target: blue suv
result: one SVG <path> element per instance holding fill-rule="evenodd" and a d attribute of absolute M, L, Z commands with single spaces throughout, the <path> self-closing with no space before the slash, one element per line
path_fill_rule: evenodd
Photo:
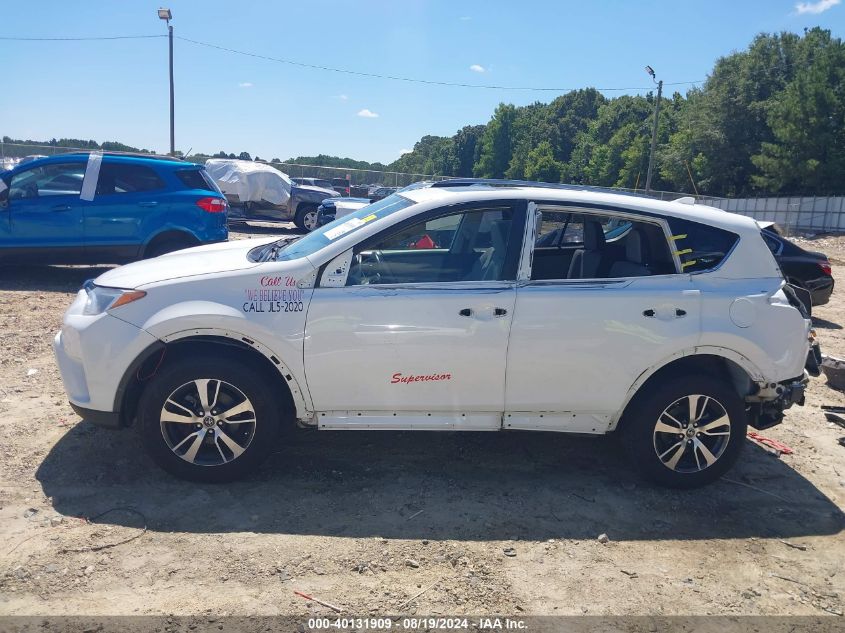
<path fill-rule="evenodd" d="M 59 155 L 32 161 L 0 174 L 0 263 L 42 263 L 47 264 L 118 263 L 155 256 L 186 247 L 228 240 L 226 199 L 202 166 L 172 158 L 149 155 L 90 152 Z"/>

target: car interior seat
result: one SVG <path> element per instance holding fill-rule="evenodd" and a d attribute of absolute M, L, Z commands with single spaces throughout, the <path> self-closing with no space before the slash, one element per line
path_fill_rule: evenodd
<path fill-rule="evenodd" d="M 466 280 L 496 280 L 500 276 L 506 255 L 507 243 L 507 236 L 510 225 L 510 220 L 499 220 L 490 223 L 490 232 L 491 244 L 473 265 L 472 269 Z"/>
<path fill-rule="evenodd" d="M 647 276 L 651 274 L 648 264 L 648 246 L 640 229 L 634 228 L 626 238 L 625 247 L 625 260 L 617 261 L 612 264 L 609 271 L 610 278 L 623 277 L 630 277 Z"/>
<path fill-rule="evenodd" d="M 584 224 L 584 248 L 576 250 L 573 254 L 567 276 L 568 279 L 586 279 L 598 277 L 606 243 L 604 231 L 600 222 L 596 220 L 586 220 Z"/>

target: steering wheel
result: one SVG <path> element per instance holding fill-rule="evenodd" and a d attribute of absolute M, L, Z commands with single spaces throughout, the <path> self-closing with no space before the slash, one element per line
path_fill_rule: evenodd
<path fill-rule="evenodd" d="M 379 250 L 368 251 L 360 252 L 356 254 L 350 267 L 349 279 L 352 285 L 364 285 L 377 284 L 381 282 L 381 273 L 384 268 L 383 259 Z"/>

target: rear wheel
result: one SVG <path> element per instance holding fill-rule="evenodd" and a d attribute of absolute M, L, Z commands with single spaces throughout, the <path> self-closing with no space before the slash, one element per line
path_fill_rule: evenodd
<path fill-rule="evenodd" d="M 710 483 L 724 474 L 737 459 L 744 444 L 747 427 L 747 417 L 743 400 L 729 384 L 708 375 L 684 375 L 654 385 L 645 393 L 633 401 L 626 412 L 622 430 L 623 441 L 634 464 L 645 476 L 663 485 L 680 488 L 690 488 Z"/>
<path fill-rule="evenodd" d="M 310 205 L 300 205 L 296 213 L 294 220 L 295 225 L 300 228 L 309 232 L 317 228 L 317 221 L 318 211 L 316 206 Z"/>
<path fill-rule="evenodd" d="M 177 477 L 200 482 L 221 482 L 234 480 L 254 470 L 269 453 L 279 436 L 280 413 L 270 385 L 262 373 L 250 365 L 239 360 L 221 360 L 214 357 L 205 356 L 177 361 L 159 371 L 145 391 L 139 404 L 138 427 L 148 453 L 164 469 Z"/>

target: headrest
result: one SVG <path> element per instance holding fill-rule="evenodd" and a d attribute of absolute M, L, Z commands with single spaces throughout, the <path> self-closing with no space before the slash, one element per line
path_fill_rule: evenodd
<path fill-rule="evenodd" d="M 644 258 L 643 239 L 639 230 L 633 229 L 626 239 L 626 260 L 630 262 L 641 264 L 645 263 Z"/>
<path fill-rule="evenodd" d="M 584 246 L 585 250 L 600 250 L 604 248 L 606 242 L 604 232 L 601 223 L 595 220 L 587 220 L 584 225 Z"/>
<path fill-rule="evenodd" d="M 491 222 L 491 242 L 493 247 L 497 249 L 504 249 L 506 245 L 507 235 L 510 225 L 510 220 L 498 220 Z"/>

